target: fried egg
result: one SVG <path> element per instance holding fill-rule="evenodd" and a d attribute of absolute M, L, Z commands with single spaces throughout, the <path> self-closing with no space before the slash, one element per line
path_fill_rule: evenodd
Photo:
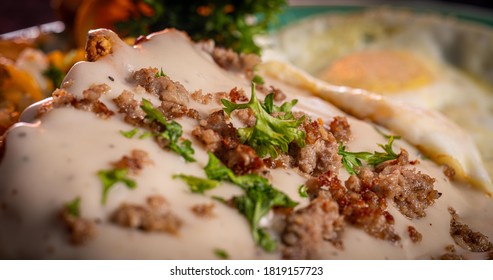
<path fill-rule="evenodd" d="M 394 100 L 422 108 L 437 110 L 464 129 L 472 136 L 480 150 L 490 175 L 493 176 L 493 149 L 490 142 L 493 137 L 493 82 L 491 62 L 493 42 L 493 31 L 487 28 L 436 15 L 417 15 L 408 11 L 385 9 L 377 9 L 361 13 L 345 15 L 324 15 L 316 16 L 286 27 L 277 34 L 274 41 L 274 49 L 282 53 L 285 59 L 302 68 L 314 76 L 333 85 L 361 89 L 382 95 Z"/>

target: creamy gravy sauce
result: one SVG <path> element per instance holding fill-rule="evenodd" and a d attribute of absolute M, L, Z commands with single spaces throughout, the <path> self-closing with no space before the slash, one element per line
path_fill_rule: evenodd
<path fill-rule="evenodd" d="M 214 249 L 223 249 L 233 258 L 243 259 L 264 258 L 279 258 L 278 253 L 268 254 L 255 246 L 246 219 L 235 210 L 213 200 L 211 196 L 231 197 L 242 193 L 238 187 L 225 183 L 203 195 L 192 194 L 184 182 L 172 179 L 172 175 L 181 173 L 205 178 L 203 168 L 207 162 L 207 154 L 191 134 L 191 130 L 197 125 L 196 121 L 185 118 L 177 120 L 183 125 L 184 137 L 192 141 L 197 162 L 187 163 L 177 154 L 160 149 L 152 139 L 127 139 L 120 134 L 120 130 L 127 131 L 134 128 L 123 122 L 123 116 L 118 114 L 105 121 L 92 113 L 69 108 L 60 108 L 50 112 L 37 121 L 18 125 L 7 134 L 5 155 L 0 165 L 0 242 L 0 258 L 58 258 L 191 259 L 215 258 Z M 132 71 L 149 67 L 161 68 L 171 79 L 179 81 L 191 92 L 200 89 L 205 93 L 230 90 L 235 87 L 243 88 L 248 95 L 251 90 L 247 81 L 218 67 L 207 54 L 192 44 L 182 33 L 166 31 L 137 47 L 129 47 L 118 41 L 113 54 L 91 63 L 83 62 L 76 65 L 65 79 L 74 82 L 65 89 L 81 98 L 83 91 L 93 84 L 106 83 L 112 90 L 100 99 L 112 110 L 117 109 L 111 100 L 125 90 L 133 91 L 137 100 L 144 97 L 157 103 L 157 99 L 148 94 L 140 92 L 127 80 Z M 408 220 L 390 205 L 390 210 L 396 221 L 395 227 L 402 240 L 399 246 L 373 238 L 361 230 L 346 226 L 343 239 L 345 250 L 338 250 L 326 242 L 322 257 L 347 259 L 422 258 L 438 257 L 447 245 L 454 244 L 449 232 L 450 216 L 446 208 L 453 206 L 464 222 L 493 239 L 493 202 L 478 191 L 448 180 L 440 167 L 425 159 L 415 167 L 436 179 L 435 188 L 444 194 L 426 211 L 427 217 L 417 220 Z M 147 233 L 122 228 L 109 222 L 109 216 L 123 202 L 144 204 L 146 197 L 159 193 L 167 198 L 173 212 L 184 221 L 179 234 Z M 144 167 L 140 175 L 133 176 L 138 188 L 131 190 L 120 184 L 115 185 L 109 193 L 107 204 L 101 205 L 102 186 L 96 174 L 99 170 L 111 168 L 111 163 L 130 153 L 134 149 L 141 149 L 148 153 L 153 163 Z M 68 235 L 56 216 L 63 205 L 78 196 L 82 199 L 80 209 L 82 217 L 101 221 L 96 226 L 97 233 L 94 239 L 81 246 L 73 246 L 68 243 Z M 327 122 L 335 115 L 343 114 L 340 110 L 300 89 L 287 86 L 267 77 L 267 83 L 283 89 L 290 98 L 299 98 L 299 103 L 294 109 L 304 111 Z M 372 125 L 348 116 L 354 138 L 348 145 L 349 151 L 375 151 L 378 144 L 386 141 Z M 271 184 L 300 203 L 299 208 L 307 205 L 309 201 L 298 196 L 298 187 L 307 180 L 295 170 L 275 169 L 270 172 Z M 196 204 L 215 203 L 214 218 L 197 218 L 190 209 Z M 423 235 L 422 243 L 414 244 L 408 239 L 407 228 L 411 224 Z M 220 108 L 214 101 L 208 106 L 200 106 L 191 101 L 190 107 L 197 108 L 202 115 L 208 114 Z M 394 149 L 405 148 L 413 159 L 420 157 L 415 148 L 400 140 L 395 142 Z M 470 258 L 483 258 L 482 254 L 468 253 L 456 246 L 458 252 Z M 341 168 L 340 180 L 345 180 L 349 175 Z M 269 224 L 269 216 L 261 222 Z M 29 120 L 29 112 L 23 116 Z"/>

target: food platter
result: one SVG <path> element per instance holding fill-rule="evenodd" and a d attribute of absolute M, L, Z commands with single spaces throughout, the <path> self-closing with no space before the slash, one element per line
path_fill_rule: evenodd
<path fill-rule="evenodd" d="M 290 53 L 313 54 L 320 60 L 319 53 L 302 44 L 319 21 L 315 16 L 299 22 L 292 30 L 299 28 L 305 32 L 288 35 L 290 24 L 269 34 L 261 64 L 256 56 L 235 53 L 206 42 L 194 43 L 186 34 L 171 28 L 139 39 L 131 46 L 108 29 L 98 29 L 89 33 L 85 61 L 74 64 L 53 96 L 30 107 L 20 116 L 20 122 L 8 130 L 3 141 L 0 168 L 0 222 L 4 230 L 0 236 L 0 256 L 4 258 L 65 259 L 210 259 L 219 258 L 248 259 L 413 259 L 456 258 L 483 259 L 492 257 L 492 225 L 483 221 L 493 219 L 492 184 L 481 158 L 486 152 L 479 150 L 470 134 L 432 108 L 399 99 L 401 91 L 364 88 L 364 83 L 351 86 L 325 80 L 309 67 L 298 67 Z M 445 84 L 444 72 L 468 81 L 439 51 L 433 66 L 410 59 L 419 71 L 426 70 L 425 84 Z M 390 48 L 375 49 L 376 44 L 364 49 L 342 47 L 349 52 L 333 58 L 323 57 L 330 64 L 356 51 L 384 53 L 379 58 L 397 57 L 400 64 L 409 56 Z M 388 12 L 361 12 L 363 20 Z M 284 50 L 282 43 L 286 37 L 289 46 L 299 47 L 292 52 Z M 406 40 L 394 44 L 389 35 L 382 45 L 396 47 Z M 390 21 L 397 24 L 398 12 L 392 10 Z M 330 20 L 344 22 L 347 13 Z"/>

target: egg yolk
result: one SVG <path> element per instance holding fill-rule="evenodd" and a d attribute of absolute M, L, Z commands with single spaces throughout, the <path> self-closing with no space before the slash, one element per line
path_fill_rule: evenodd
<path fill-rule="evenodd" d="M 417 89 L 430 83 L 433 79 L 432 71 L 420 59 L 410 52 L 389 50 L 366 50 L 359 52 L 353 53 L 337 60 L 329 66 L 326 70 L 322 72 L 321 78 L 333 84 L 363 89 L 379 93 L 393 93 L 406 90 Z"/>

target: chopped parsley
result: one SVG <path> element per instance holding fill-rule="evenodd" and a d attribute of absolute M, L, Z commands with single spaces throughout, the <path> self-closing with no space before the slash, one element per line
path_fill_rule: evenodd
<path fill-rule="evenodd" d="M 127 178 L 128 169 L 112 169 L 110 170 L 101 170 L 97 173 L 103 185 L 103 189 L 101 202 L 104 206 L 106 204 L 109 191 L 113 186 L 119 182 L 123 183 L 130 189 L 135 189 L 137 186 L 136 182 L 128 177 Z"/>
<path fill-rule="evenodd" d="M 68 212 L 71 216 L 78 217 L 80 216 L 80 201 L 81 201 L 80 197 L 76 197 L 76 198 L 69 202 L 65 204 L 65 207 Z"/>
<path fill-rule="evenodd" d="M 178 178 L 183 180 L 189 187 L 192 192 L 202 194 L 207 190 L 213 189 L 219 185 L 218 181 L 201 178 L 194 176 L 179 174 L 177 175 L 173 175 L 173 179 L 177 179 Z"/>
<path fill-rule="evenodd" d="M 266 32 L 278 13 L 286 6 L 286 0 L 276 0 L 262 1 L 258 0 L 240 1 L 196 1 L 192 0 L 176 1 L 147 0 L 138 2 L 138 8 L 130 11 L 126 17 L 115 23 L 116 31 L 123 37 L 131 36 L 136 37 L 165 29 L 171 27 L 187 32 L 193 40 L 198 41 L 206 39 L 213 39 L 217 45 L 248 53 L 260 53 L 260 47 L 254 42 L 254 36 Z"/>
<path fill-rule="evenodd" d="M 213 180 L 224 181 L 231 181 L 235 179 L 236 177 L 232 170 L 231 170 L 222 164 L 220 160 L 212 153 L 208 151 L 208 155 L 209 157 L 208 162 L 204 169 L 205 172 L 208 178 Z"/>
<path fill-rule="evenodd" d="M 43 72 L 43 75 L 48 78 L 52 82 L 54 87 L 56 88 L 60 87 L 65 75 L 61 69 L 52 64 L 50 64 L 48 68 Z"/>
<path fill-rule="evenodd" d="M 162 67 L 160 70 L 161 71 L 156 72 L 155 77 L 155 78 L 162 77 L 166 76 L 165 72 L 164 74 Z"/>
<path fill-rule="evenodd" d="M 268 154 L 275 159 L 278 155 L 278 148 L 283 152 L 288 152 L 288 145 L 292 142 L 296 142 L 301 147 L 305 147 L 305 132 L 297 128 L 304 121 L 304 116 L 299 119 L 283 119 L 274 117 L 270 115 L 268 110 L 273 111 L 274 109 L 273 103 L 269 100 L 267 106 L 259 102 L 255 94 L 255 83 L 252 83 L 252 92 L 250 101 L 248 103 L 238 104 L 233 103 L 225 99 L 221 100 L 222 104 L 226 107 L 222 109 L 229 115 L 235 110 L 240 109 L 245 109 L 249 108 L 254 112 L 256 119 L 255 126 L 238 129 L 238 133 L 242 142 L 246 143 L 255 149 L 258 154 L 262 157 Z M 283 110 L 289 110 L 296 102 L 286 104 Z M 271 109 L 266 109 L 266 107 Z"/>
<path fill-rule="evenodd" d="M 252 82 L 256 84 L 263 85 L 265 83 L 264 79 L 260 76 L 259 75 L 255 75 L 252 80 Z"/>
<path fill-rule="evenodd" d="M 146 114 L 146 118 L 152 121 L 155 121 L 159 123 L 164 126 L 164 131 L 158 134 L 157 137 L 161 137 L 165 139 L 169 142 L 168 148 L 182 156 L 187 162 L 194 162 L 195 160 L 192 155 L 194 154 L 194 149 L 192 148 L 190 140 L 184 140 L 180 141 L 183 132 L 181 125 L 175 121 L 167 121 L 164 115 L 157 109 L 153 107 L 152 103 L 145 99 L 142 99 L 142 103 L 141 108 Z"/>
<path fill-rule="evenodd" d="M 299 197 L 306 198 L 308 197 L 307 191 L 307 187 L 303 184 L 304 185 L 300 185 L 298 189 L 298 194 L 301 196 Z"/>
<path fill-rule="evenodd" d="M 216 249 L 215 248 L 214 253 L 218 258 L 226 260 L 227 259 L 229 259 L 229 255 L 225 250 L 221 249 Z"/>
<path fill-rule="evenodd" d="M 150 132 L 148 131 L 145 132 L 143 132 L 139 137 L 139 139 L 143 139 L 148 138 L 154 135 Z"/>
<path fill-rule="evenodd" d="M 294 99 L 289 102 L 285 102 L 280 106 L 276 106 L 274 103 L 274 95 L 275 94 L 271 93 L 266 96 L 266 97 L 264 101 L 263 108 L 270 114 L 271 114 L 275 112 L 281 113 L 283 114 L 279 114 L 279 118 L 281 119 L 290 120 L 294 120 L 295 118 L 293 114 L 292 113 L 292 108 L 297 104 L 298 100 Z"/>
<path fill-rule="evenodd" d="M 231 170 L 223 165 L 213 154 L 209 152 L 209 161 L 205 169 L 208 179 L 229 181 L 241 187 L 246 192 L 242 195 L 233 197 L 233 202 L 238 211 L 246 217 L 249 223 L 254 241 L 266 251 L 271 252 L 276 249 L 276 243 L 265 230 L 259 226 L 260 219 L 264 216 L 274 207 L 283 207 L 290 208 L 296 206 L 297 202 L 291 200 L 287 195 L 276 189 L 270 184 L 266 178 L 256 174 L 249 174 L 240 176 L 236 176 Z"/>
<path fill-rule="evenodd" d="M 287 195 L 273 187 L 266 178 L 256 174 L 249 174 L 240 176 L 236 176 L 233 171 L 223 165 L 217 157 L 213 153 L 209 152 L 209 160 L 204 170 L 208 179 L 204 179 L 193 176 L 189 176 L 180 174 L 172 177 L 183 179 L 189 186 L 192 192 L 203 193 L 207 190 L 214 188 L 219 184 L 219 181 L 228 181 L 238 186 L 244 190 L 244 194 L 232 197 L 232 202 L 239 212 L 246 217 L 251 229 L 253 238 L 256 243 L 266 251 L 271 252 L 275 250 L 276 246 L 276 241 L 272 239 L 266 230 L 259 226 L 260 221 L 273 207 L 280 207 L 291 208 L 296 206 L 298 203 L 290 199 Z M 219 197 L 212 197 L 216 200 L 227 204 L 228 201 Z"/>
<path fill-rule="evenodd" d="M 125 137 L 130 139 L 134 137 L 139 131 L 139 129 L 137 128 L 135 128 L 129 131 L 120 131 L 121 134 Z"/>
<path fill-rule="evenodd" d="M 275 189 L 268 183 L 258 184 L 259 180 L 249 187 L 245 189 L 245 194 L 233 197 L 233 202 L 239 212 L 247 218 L 251 229 L 254 241 L 266 251 L 271 252 L 276 249 L 276 243 L 266 231 L 258 225 L 260 221 L 273 207 L 283 207 L 290 208 L 295 206 L 298 204 L 293 201 L 285 194 Z"/>
<path fill-rule="evenodd" d="M 342 161 L 343 165 L 348 172 L 348 173 L 352 175 L 356 174 L 355 167 L 362 166 L 362 160 L 367 162 L 370 165 L 375 166 L 386 161 L 395 159 L 399 156 L 392 150 L 393 140 L 401 138 L 398 136 L 384 135 L 388 140 L 387 144 L 376 144 L 382 148 L 384 152 L 373 151 L 375 153 L 365 152 L 349 152 L 345 150 L 347 148 L 340 142 L 339 147 L 338 154 L 342 156 Z"/>

